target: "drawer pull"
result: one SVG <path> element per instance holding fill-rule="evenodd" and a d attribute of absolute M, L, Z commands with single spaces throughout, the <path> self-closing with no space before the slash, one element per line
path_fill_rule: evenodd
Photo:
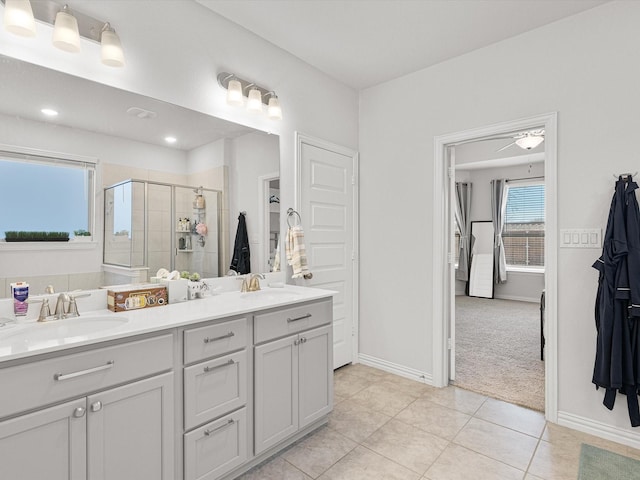
<path fill-rule="evenodd" d="M 111 369 L 114 365 L 114 361 L 112 360 L 103 365 L 88 369 L 66 374 L 61 373 L 57 373 L 53 375 L 54 381 L 61 381 L 81 376 L 101 371 Z"/>
<path fill-rule="evenodd" d="M 287 322 L 289 323 L 305 319 L 312 317 L 312 314 L 308 313 L 307 314 L 299 317 L 291 318 L 287 318 Z"/>
<path fill-rule="evenodd" d="M 236 362 L 235 361 L 231 359 L 226 363 L 214 366 L 210 366 L 204 367 L 204 372 L 207 373 L 217 369 L 229 366 L 234 364 Z"/>
<path fill-rule="evenodd" d="M 204 431 L 205 436 L 209 436 L 211 435 L 217 431 L 221 430 L 235 423 L 235 419 L 229 419 L 226 423 L 220 426 L 213 429 L 208 429 Z"/>
<path fill-rule="evenodd" d="M 203 339 L 203 340 L 205 344 L 224 339 L 233 337 L 235 335 L 233 331 L 231 331 L 225 335 L 220 336 L 216 337 L 207 337 Z"/>

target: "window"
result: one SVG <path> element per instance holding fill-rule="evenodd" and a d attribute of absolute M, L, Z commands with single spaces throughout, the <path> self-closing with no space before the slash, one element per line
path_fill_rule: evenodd
<path fill-rule="evenodd" d="M 0 151 L 0 203 L 3 207 L 3 213 L 0 217 L 0 238 L 4 238 L 6 231 L 29 231 L 68 232 L 71 239 L 75 230 L 91 231 L 93 224 L 93 207 L 95 163 L 62 159 L 44 156 Z"/>
<path fill-rule="evenodd" d="M 545 190 L 544 183 L 537 183 L 522 183 L 508 186 L 506 205 L 505 223 L 502 234 L 505 250 L 506 262 L 508 266 L 525 267 L 544 267 L 545 197 Z"/>

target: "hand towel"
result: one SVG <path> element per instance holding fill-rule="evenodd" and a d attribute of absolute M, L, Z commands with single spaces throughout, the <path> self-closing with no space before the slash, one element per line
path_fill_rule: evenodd
<path fill-rule="evenodd" d="M 274 254 L 274 258 L 272 268 L 272 272 L 279 272 L 280 270 L 280 243 L 278 242 L 277 246 L 276 246 Z"/>
<path fill-rule="evenodd" d="M 304 233 L 302 228 L 299 224 L 288 229 L 286 243 L 286 251 L 287 261 L 293 270 L 292 278 L 301 278 L 306 275 L 310 274 L 308 266 L 304 242 Z"/>

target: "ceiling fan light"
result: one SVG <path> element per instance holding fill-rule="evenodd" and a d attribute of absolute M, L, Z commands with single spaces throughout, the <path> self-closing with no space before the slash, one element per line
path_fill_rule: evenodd
<path fill-rule="evenodd" d="M 537 147 L 539 145 L 544 141 L 544 136 L 534 135 L 527 135 L 527 136 L 517 139 L 515 142 L 519 147 L 526 150 L 530 150 Z"/>
<path fill-rule="evenodd" d="M 258 113 L 262 112 L 262 94 L 258 89 L 254 87 L 249 90 L 247 106 L 247 110 L 251 112 Z"/>
<path fill-rule="evenodd" d="M 244 103 L 241 83 L 236 79 L 232 79 L 228 81 L 227 91 L 227 95 L 226 100 L 229 105 L 240 106 Z"/>
<path fill-rule="evenodd" d="M 57 13 L 55 21 L 52 42 L 54 46 L 64 51 L 75 53 L 80 52 L 80 39 L 77 19 L 70 12 L 67 5 L 65 5 L 62 10 Z"/>
<path fill-rule="evenodd" d="M 16 35 L 27 37 L 35 37 L 36 33 L 36 29 L 34 17 L 31 5 L 29 0 L 6 0 L 4 12 L 3 23 L 6 30 Z"/>
<path fill-rule="evenodd" d="M 125 62 L 122 46 L 119 37 L 113 29 L 107 23 L 101 34 L 101 62 L 107 66 L 116 67 L 123 67 Z"/>

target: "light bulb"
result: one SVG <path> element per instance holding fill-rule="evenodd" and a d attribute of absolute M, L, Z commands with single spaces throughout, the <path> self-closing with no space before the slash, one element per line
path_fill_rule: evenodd
<path fill-rule="evenodd" d="M 253 112 L 257 113 L 262 112 L 262 97 L 261 92 L 255 87 L 250 89 L 248 97 L 247 110 Z"/>
<path fill-rule="evenodd" d="M 227 92 L 227 98 L 226 100 L 229 105 L 241 106 L 244 103 L 242 91 L 242 87 L 240 81 L 235 79 L 231 79 L 228 83 Z"/>
<path fill-rule="evenodd" d="M 268 105 L 268 117 L 271 119 L 282 120 L 282 110 L 280 105 L 279 100 L 274 94 L 269 100 Z"/>
<path fill-rule="evenodd" d="M 62 10 L 57 13 L 55 21 L 52 42 L 54 46 L 62 50 L 73 53 L 77 53 L 80 52 L 80 40 L 77 19 L 69 12 L 67 5 L 65 5 Z"/>
<path fill-rule="evenodd" d="M 29 0 L 6 0 L 3 21 L 5 29 L 13 34 L 26 37 L 35 37 L 36 31 L 35 22 L 31 5 Z"/>
<path fill-rule="evenodd" d="M 101 34 L 101 60 L 103 64 L 113 67 L 121 67 L 125 64 L 123 51 L 119 36 L 116 33 L 107 23 Z"/>

